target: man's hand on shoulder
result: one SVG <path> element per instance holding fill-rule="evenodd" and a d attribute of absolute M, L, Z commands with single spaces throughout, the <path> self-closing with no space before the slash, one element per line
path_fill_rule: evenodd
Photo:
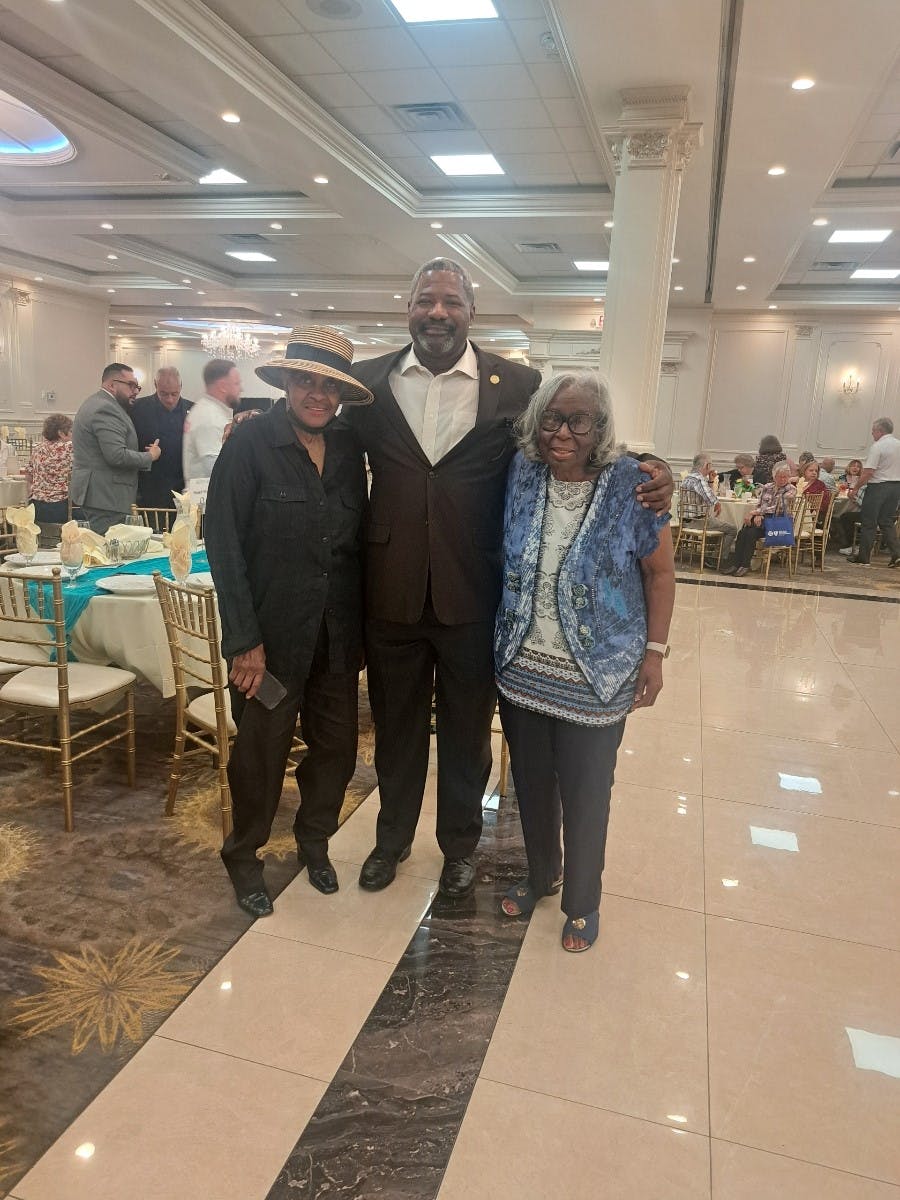
<path fill-rule="evenodd" d="M 652 459 L 638 463 L 640 469 L 651 477 L 639 485 L 636 490 L 637 499 L 643 506 L 661 514 L 668 512 L 674 490 L 674 480 L 670 469 L 666 463 L 656 459 Z"/>

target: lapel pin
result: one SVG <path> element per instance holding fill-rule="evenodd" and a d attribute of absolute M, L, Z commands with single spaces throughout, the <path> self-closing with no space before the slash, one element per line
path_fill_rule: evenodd
<path fill-rule="evenodd" d="M 493 384 L 498 384 L 500 381 L 500 377 L 496 374 L 492 374 L 490 377 L 490 382 Z"/>

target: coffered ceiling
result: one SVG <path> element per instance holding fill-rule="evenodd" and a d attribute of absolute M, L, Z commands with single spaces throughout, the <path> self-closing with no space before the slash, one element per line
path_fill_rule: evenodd
<path fill-rule="evenodd" d="M 433 21 L 408 25 L 388 0 L 4 0 L 0 0 L 0 75 L 8 96 L 33 108 L 70 140 L 75 156 L 55 166 L 0 153 L 0 272 L 106 298 L 118 329 L 233 316 L 285 328 L 306 318 L 334 322 L 378 342 L 402 338 L 409 277 L 422 260 L 443 253 L 467 261 L 478 284 L 479 332 L 516 344 L 535 326 L 576 325 L 604 295 L 606 276 L 577 271 L 575 260 L 608 260 L 616 178 L 601 132 L 618 119 L 622 87 L 689 85 L 691 119 L 703 125 L 703 142 L 684 174 L 671 305 L 731 309 L 846 307 L 898 311 L 900 279 L 851 279 L 855 269 L 900 270 L 900 4 L 891 0 L 610 0 L 495 0 L 497 20 L 453 21 L 454 3 L 433 4 Z M 504 174 L 446 177 L 432 155 L 493 155 Z M 828 239 L 839 229 L 892 229 L 881 243 L 835 244 Z M 221 168 L 247 181 L 223 185 L 199 182 Z M 250 251 L 274 261 L 240 261 L 228 253 Z M 816 84 L 803 92 L 790 88 L 803 75 Z"/>

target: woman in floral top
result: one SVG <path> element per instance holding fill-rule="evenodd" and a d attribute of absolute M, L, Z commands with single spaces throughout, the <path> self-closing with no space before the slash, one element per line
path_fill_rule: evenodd
<path fill-rule="evenodd" d="M 789 502 L 796 496 L 796 487 L 790 483 L 791 468 L 787 462 L 780 462 L 773 468 L 773 481 L 762 486 L 756 506 L 744 517 L 744 526 L 738 534 L 734 549 L 735 563 L 723 573 L 740 577 L 747 574 L 756 548 L 756 542 L 765 535 L 763 518 L 767 515 L 783 515 L 790 512 Z"/>
<path fill-rule="evenodd" d="M 38 523 L 45 522 L 64 523 L 68 518 L 68 505 L 69 485 L 72 468 L 72 420 L 67 416 L 55 413 L 45 420 L 40 441 L 34 445 L 28 473 L 30 480 L 30 497 L 35 507 L 35 519 Z"/>

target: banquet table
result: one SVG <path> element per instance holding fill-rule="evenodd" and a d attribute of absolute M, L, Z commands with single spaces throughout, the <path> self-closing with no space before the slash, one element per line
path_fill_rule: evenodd
<path fill-rule="evenodd" d="M 719 519 L 730 523 L 737 531 L 742 528 L 746 513 L 754 507 L 755 500 L 751 499 L 721 498 L 718 502 L 720 507 Z"/>
<path fill-rule="evenodd" d="M 139 595 L 92 594 L 72 626 L 69 639 L 72 655 L 77 661 L 93 665 L 116 665 L 133 671 L 148 681 L 166 698 L 175 695 L 175 683 L 165 626 L 155 590 Z M 100 578 L 112 575 L 138 574 L 150 579 L 156 569 L 170 579 L 169 560 L 157 550 L 120 569 L 86 571 L 76 580 L 75 588 L 90 584 L 92 576 Z M 194 573 L 208 572 L 208 564 L 203 553 L 199 552 L 193 556 L 192 569 Z M 0 623 L 0 639 L 3 631 Z"/>
<path fill-rule="evenodd" d="M 13 507 L 25 505 L 28 499 L 28 493 L 27 484 L 25 478 L 9 477 L 0 480 L 0 510 L 4 510 L 9 507 Z"/>

